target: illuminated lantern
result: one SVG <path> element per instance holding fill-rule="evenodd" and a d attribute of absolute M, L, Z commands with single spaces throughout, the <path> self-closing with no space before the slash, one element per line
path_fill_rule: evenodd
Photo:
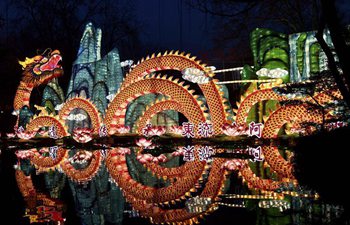
<path fill-rule="evenodd" d="M 196 68 L 187 68 L 182 71 L 182 78 L 193 83 L 201 84 L 205 84 L 209 82 L 211 79 L 211 78 L 204 75 L 206 74 L 202 71 Z"/>
<path fill-rule="evenodd" d="M 80 143 L 86 143 L 92 140 L 92 134 L 93 130 L 88 128 L 77 128 L 73 130 L 73 139 Z"/>
<path fill-rule="evenodd" d="M 136 140 L 136 145 L 140 147 L 146 148 L 151 146 L 152 145 L 152 141 L 150 140 L 148 140 L 144 138 L 139 138 L 141 139 Z"/>

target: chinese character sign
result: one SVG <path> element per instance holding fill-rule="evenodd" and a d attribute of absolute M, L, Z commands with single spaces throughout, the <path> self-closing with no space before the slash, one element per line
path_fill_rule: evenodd
<path fill-rule="evenodd" d="M 58 146 L 52 146 L 54 147 L 49 147 L 49 157 L 53 159 L 54 161 L 57 157 Z"/>
<path fill-rule="evenodd" d="M 209 146 L 201 146 L 198 150 L 199 161 L 211 162 L 212 160 L 211 156 L 215 155 L 215 149 Z M 186 161 L 194 161 L 195 159 L 195 155 L 194 151 L 195 147 L 193 146 L 189 146 L 189 145 L 182 148 L 181 152 L 183 152 L 183 160 Z"/>
<path fill-rule="evenodd" d="M 194 132 L 194 124 L 189 122 L 185 122 L 183 123 L 182 124 L 182 136 L 189 138 L 193 138 L 195 137 Z"/>
<path fill-rule="evenodd" d="M 107 129 L 105 125 L 102 125 L 99 129 L 99 137 L 106 137 L 108 133 L 107 134 Z"/>
<path fill-rule="evenodd" d="M 186 146 L 188 147 L 183 147 L 183 153 L 184 151 L 183 160 L 186 161 L 194 161 L 195 157 L 194 156 L 194 146 Z"/>
<path fill-rule="evenodd" d="M 107 149 L 101 149 L 100 152 L 103 159 L 104 157 L 104 160 L 107 156 Z"/>
<path fill-rule="evenodd" d="M 57 130 L 58 129 L 54 126 L 50 126 L 49 129 L 48 133 L 50 138 L 57 139 L 58 139 Z"/>
<path fill-rule="evenodd" d="M 212 160 L 211 156 L 215 154 L 215 150 L 212 147 L 208 146 L 203 146 L 199 148 L 199 159 L 200 161 L 204 161 L 208 162 L 212 161 Z"/>
<path fill-rule="evenodd" d="M 198 128 L 198 132 L 199 136 L 207 138 L 208 137 L 212 136 L 213 134 L 213 125 L 209 123 L 206 122 L 202 123 L 203 122 L 199 123 Z"/>
<path fill-rule="evenodd" d="M 259 138 L 260 138 L 262 134 L 263 125 L 264 124 L 260 123 L 251 122 L 249 125 L 249 136 L 255 136 Z"/>
<path fill-rule="evenodd" d="M 19 128 L 18 126 L 17 133 L 23 133 L 24 131 L 24 129 L 21 125 Z"/>
<path fill-rule="evenodd" d="M 248 150 L 248 154 L 252 156 L 253 156 L 253 157 L 252 161 L 256 162 L 257 161 L 263 161 L 262 151 L 261 146 L 259 146 L 256 148 L 249 147 Z"/>
<path fill-rule="evenodd" d="M 152 125 L 150 124 L 146 124 L 146 125 L 142 130 L 142 134 L 147 137 L 149 136 L 149 132 L 151 131 Z"/>

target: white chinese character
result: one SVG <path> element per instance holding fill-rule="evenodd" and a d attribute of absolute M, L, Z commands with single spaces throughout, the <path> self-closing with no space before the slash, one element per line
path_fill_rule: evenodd
<path fill-rule="evenodd" d="M 107 136 L 107 129 L 105 125 L 102 125 L 99 129 L 99 137 L 103 137 Z"/>
<path fill-rule="evenodd" d="M 49 129 L 48 134 L 49 132 L 49 137 L 54 139 L 58 139 L 57 130 L 58 129 L 54 126 L 50 126 Z"/>
<path fill-rule="evenodd" d="M 194 138 L 194 124 L 189 122 L 183 122 L 182 125 L 182 136 L 184 136 L 188 138 Z"/>
<path fill-rule="evenodd" d="M 212 160 L 211 156 L 215 154 L 215 150 L 212 147 L 208 146 L 202 146 L 201 148 L 200 146 L 199 153 L 199 159 L 200 161 L 204 161 L 208 162 L 212 161 Z"/>
<path fill-rule="evenodd" d="M 249 125 L 249 136 L 254 136 L 254 135 L 259 138 L 261 137 L 263 125 L 264 124 L 260 123 L 251 122 Z"/>
<path fill-rule="evenodd" d="M 23 133 L 24 131 L 24 129 L 21 125 L 19 128 L 18 126 L 17 132 L 19 133 Z"/>
<path fill-rule="evenodd" d="M 199 123 L 198 128 L 198 134 L 202 137 L 209 137 L 213 135 L 213 128 L 212 124 L 206 122 L 202 123 L 203 122 Z"/>
<path fill-rule="evenodd" d="M 54 161 L 56 159 L 57 155 L 58 146 L 52 146 L 54 147 L 49 147 L 49 157 L 53 159 Z"/>
<path fill-rule="evenodd" d="M 194 161 L 194 146 L 186 146 L 188 147 L 183 147 L 184 154 L 183 156 L 183 160 L 186 161 Z"/>
<path fill-rule="evenodd" d="M 253 156 L 253 159 L 250 161 L 255 161 L 253 162 L 259 161 L 263 161 L 262 151 L 261 146 L 256 147 L 258 148 L 253 148 L 249 147 L 248 150 L 249 155 Z"/>
<path fill-rule="evenodd" d="M 107 149 L 102 149 L 101 148 L 100 153 L 103 159 L 106 158 L 107 154 Z"/>

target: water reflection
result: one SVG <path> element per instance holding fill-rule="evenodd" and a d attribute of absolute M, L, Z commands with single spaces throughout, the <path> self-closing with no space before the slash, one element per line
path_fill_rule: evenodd
<path fill-rule="evenodd" d="M 63 189 L 69 187 L 75 206 L 75 212 L 80 219 L 81 224 L 103 224 L 107 223 L 114 224 L 121 224 L 124 207 L 124 203 L 121 191 L 116 185 L 110 183 L 109 174 L 103 162 L 103 154 L 99 151 L 90 151 L 52 147 L 50 148 L 32 149 L 23 151 L 28 158 L 21 157 L 16 166 L 16 178 L 18 186 L 22 194 L 26 201 L 27 210 L 25 216 L 29 217 L 31 222 L 37 222 L 54 221 L 62 223 L 66 219 L 62 215 L 62 210 L 67 207 L 57 207 L 61 210 L 55 214 L 48 212 L 54 210 L 51 206 L 50 202 L 63 201 L 62 196 Z M 23 156 L 22 151 L 18 151 L 16 156 Z M 63 215 L 72 214 L 72 212 L 64 212 Z M 57 214 L 62 217 L 53 216 Z"/>
<path fill-rule="evenodd" d="M 179 146 L 163 151 L 162 147 L 147 148 L 135 147 L 108 147 L 98 150 L 90 150 L 75 148 L 70 149 L 57 146 L 25 149 L 15 151 L 19 162 L 15 165 L 17 185 L 25 201 L 26 209 L 24 215 L 30 223 L 39 222 L 44 223 L 49 221 L 56 224 L 68 223 L 76 215 L 80 224 L 130 224 L 140 221 L 136 217 L 151 215 L 164 214 L 169 216 L 186 215 L 200 215 L 193 222 L 199 221 L 205 224 L 211 224 L 212 218 L 216 218 L 221 215 L 213 224 L 218 221 L 225 223 L 235 218 L 234 210 L 242 210 L 246 213 L 252 212 L 256 214 L 256 224 L 299 224 L 328 223 L 341 217 L 344 212 L 343 206 L 326 204 L 321 201 L 317 193 L 299 185 L 294 180 L 288 179 L 282 180 L 267 167 L 258 146 L 240 146 L 240 148 L 226 148 L 210 146 L 216 152 L 210 156 L 213 160 L 204 160 L 200 150 L 207 146 L 195 144 L 194 149 L 194 158 L 191 162 L 184 160 L 186 146 Z M 213 213 L 204 222 L 200 219 L 209 212 Z M 163 217 L 159 217 L 150 222 L 160 222 Z M 132 196 L 140 196 L 141 202 Z M 142 223 L 147 223 L 148 219 L 142 219 Z M 74 213 L 72 208 L 70 204 L 74 204 Z"/>

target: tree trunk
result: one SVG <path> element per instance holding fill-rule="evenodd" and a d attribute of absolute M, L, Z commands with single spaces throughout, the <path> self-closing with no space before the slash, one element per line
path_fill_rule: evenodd
<path fill-rule="evenodd" d="M 350 107 L 350 63 L 347 62 L 350 58 L 350 54 L 349 47 L 347 46 L 343 35 L 340 26 L 334 1 L 330 0 L 321 0 L 322 14 L 321 25 L 316 36 L 328 59 L 331 72 L 334 77 L 339 89 L 341 92 L 347 105 Z M 339 59 L 339 64 L 344 73 L 340 74 L 339 72 L 331 51 L 328 46 L 325 42 L 323 38 L 323 30 L 326 24 L 328 28 L 335 48 L 335 50 L 337 55 Z"/>

